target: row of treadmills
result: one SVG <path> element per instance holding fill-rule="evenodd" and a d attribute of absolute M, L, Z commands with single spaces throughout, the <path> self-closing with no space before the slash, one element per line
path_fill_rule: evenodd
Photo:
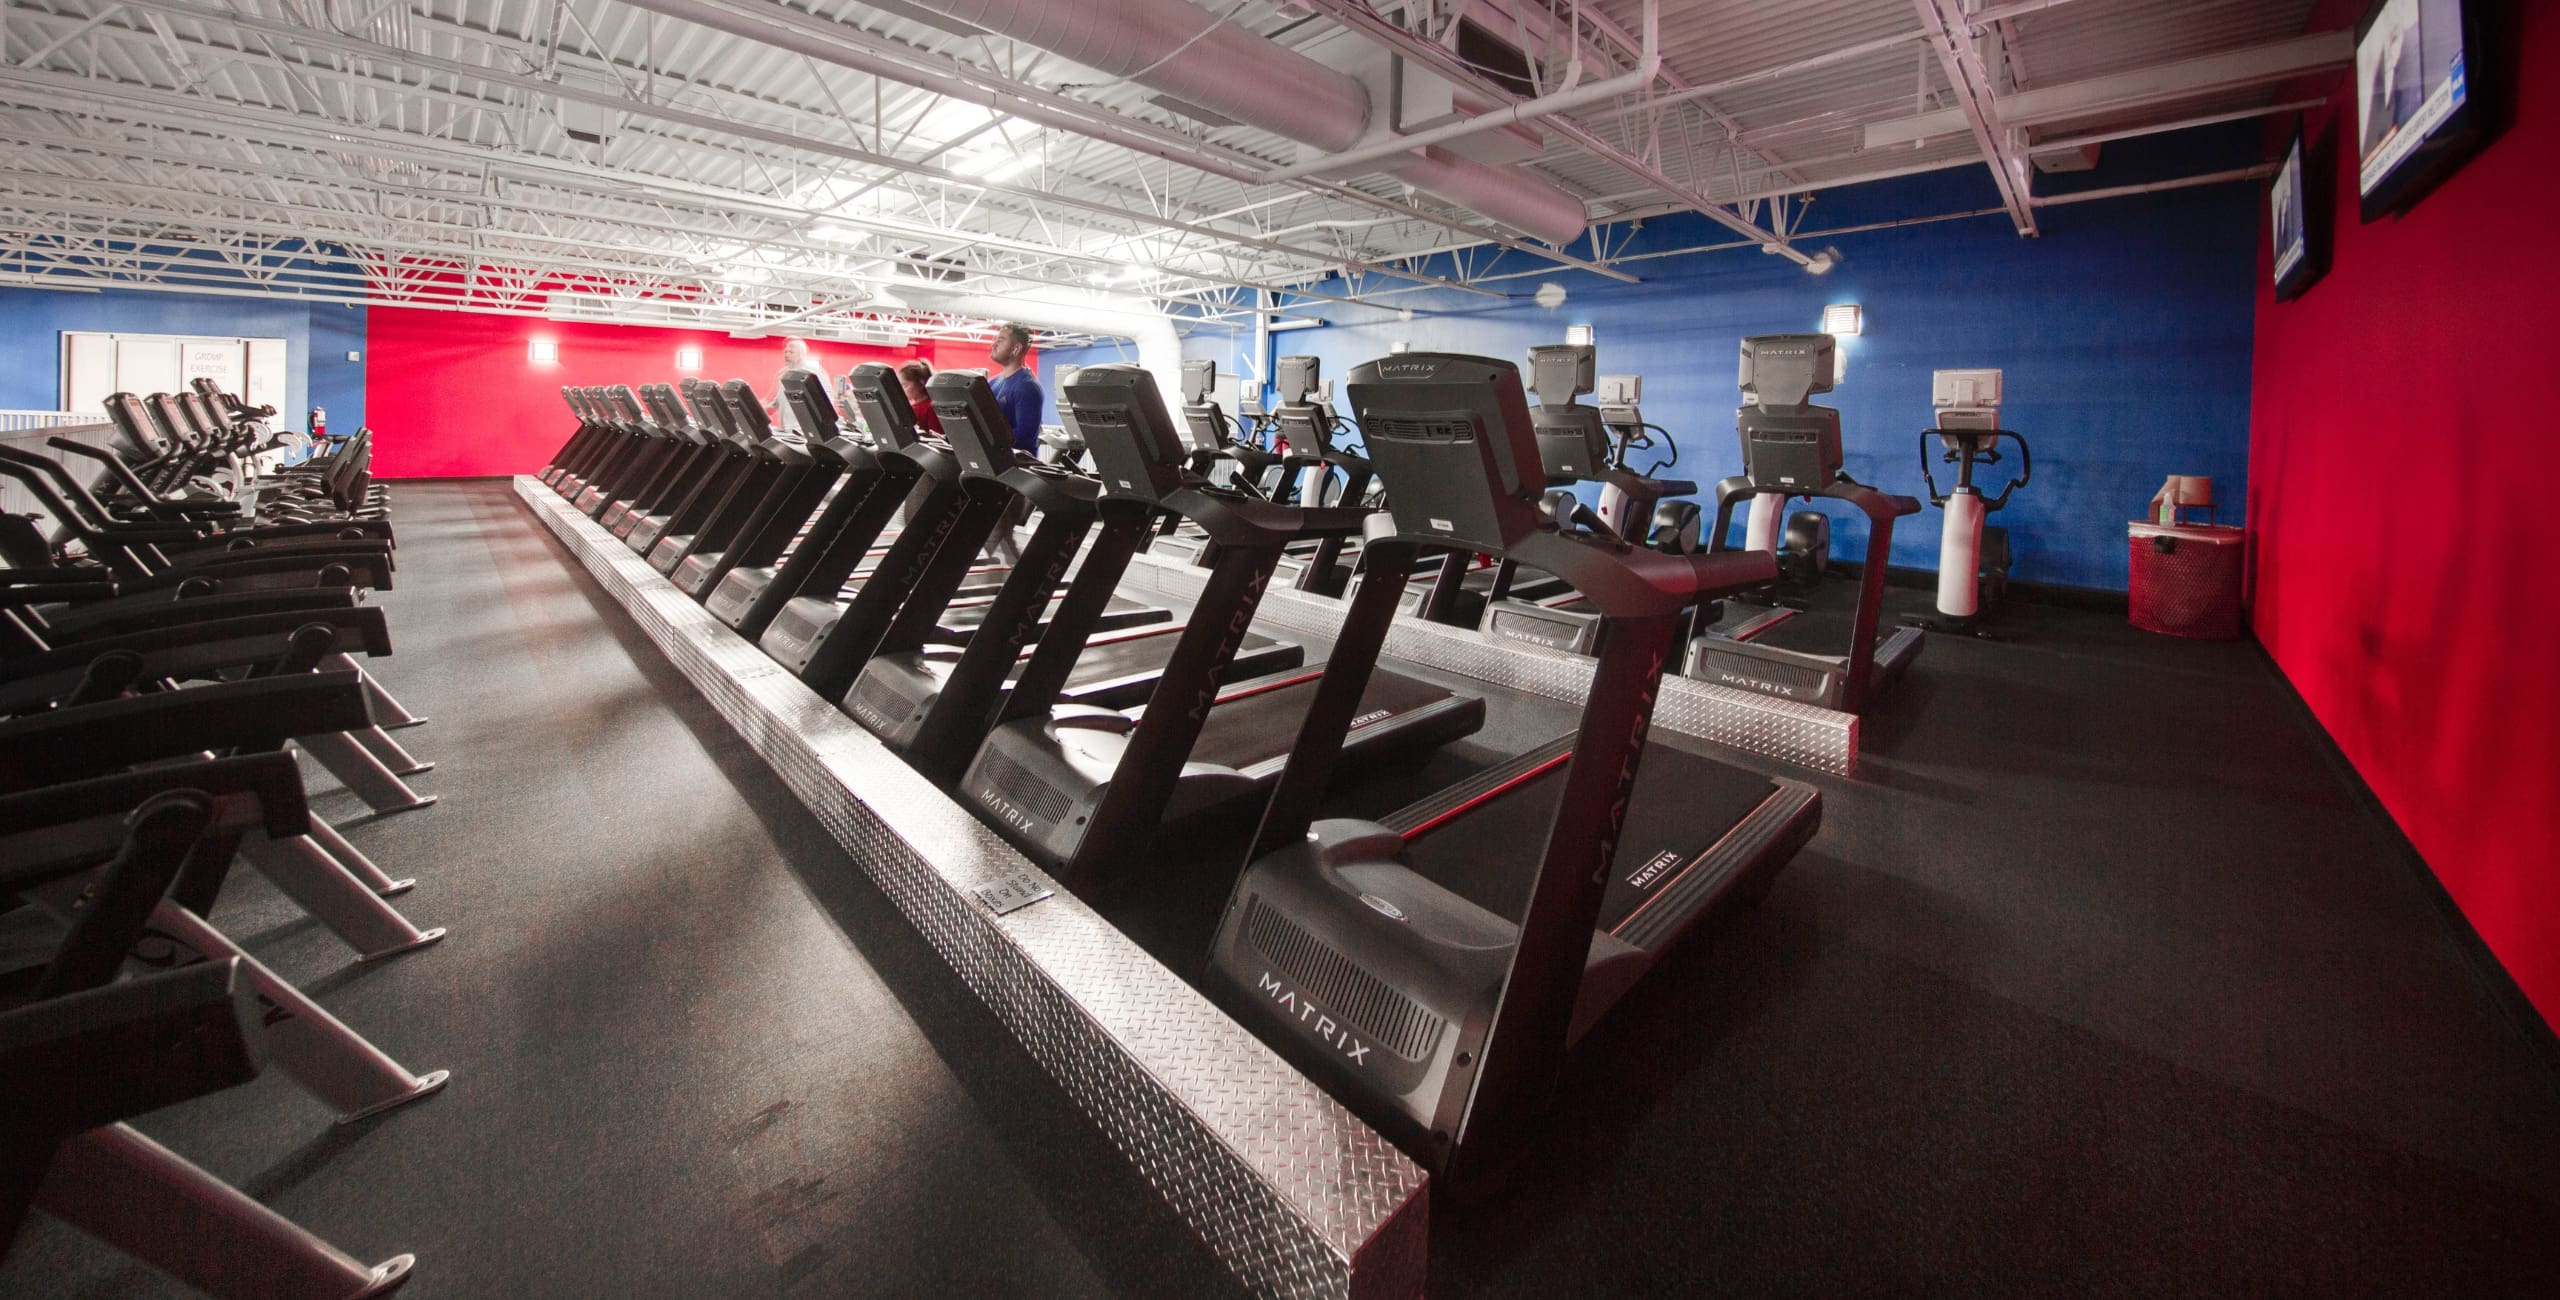
<path fill-rule="evenodd" d="M 1408 352 L 1356 367 L 1346 384 L 1377 491 L 1311 488 L 1286 500 L 1218 467 L 1140 367 L 1089 366 L 1059 384 L 1062 432 L 1039 457 L 1020 454 L 982 373 L 945 370 L 927 385 L 944 436 L 924 436 L 890 368 L 866 364 L 849 377 L 858 433 L 810 375 L 786 374 L 782 394 L 806 440 L 775 437 L 743 381 L 569 390 L 579 425 L 541 478 L 1067 886 L 1100 902 L 1231 879 L 1197 983 L 1294 1063 L 1459 1189 L 1496 1183 L 1520 1150 L 1571 1046 L 1683 936 L 1728 903 L 1757 896 L 1818 826 L 1818 792 L 1647 738 L 1654 699 L 1695 607 L 1771 583 L 1777 562 L 1758 550 L 1686 553 L 1625 540 L 1590 512 L 1556 507 L 1520 368 L 1500 359 Z M 1486 753 L 1488 699 L 1512 708 L 1502 689 L 1379 662 L 1408 590 L 1481 558 L 1547 576 L 1577 596 L 1597 666 L 1579 717 L 1562 734 Z M 1321 662 L 1303 643 L 1254 631 L 1256 607 L 1284 566 L 1303 574 L 1318 554 L 1345 567 L 1341 624 Z M 1415 772 L 1459 749 L 1480 755 L 1407 805 L 1372 817 L 1339 816 L 1345 790 Z M 1180 613 L 1122 593 L 1122 581 L 1142 549 L 1198 565 L 1199 595 Z M 1203 861 L 1206 826 L 1256 828 L 1239 858 Z"/>
<path fill-rule="evenodd" d="M 1783 582 L 1700 607 L 1683 636 L 1678 672 L 1750 694 L 1841 711 L 1863 712 L 1898 680 L 1922 648 L 1919 628 L 1886 626 L 1882 617 L 1884 577 L 1896 518 L 1918 512 L 1919 501 L 1858 484 L 1844 470 L 1838 412 L 1809 400 L 1834 386 L 1837 341 L 1825 334 L 1756 336 L 1743 341 L 1739 381 L 1746 403 L 1736 413 L 1744 470 L 1715 484 L 1712 522 L 1693 500 L 1698 483 L 1653 477 L 1677 458 L 1677 446 L 1641 413 L 1641 375 L 1597 375 L 1595 348 L 1588 343 L 1533 346 L 1525 378 L 1546 485 L 1541 508 L 1653 548 L 1679 554 L 1723 548 L 1737 507 L 1749 508 L 1749 548 L 1779 552 Z M 1230 420 L 1214 394 L 1215 362 L 1196 359 L 1183 362 L 1181 419 L 1196 470 L 1277 501 L 1378 503 L 1381 487 L 1367 458 L 1346 445 L 1356 431 L 1337 415 L 1315 357 L 1280 357 L 1274 368 L 1275 406 L 1246 403 L 1241 420 Z M 1409 616 L 1571 654 L 1591 654 L 1599 623 L 1582 592 L 1514 560 L 1453 554 L 1429 561 L 1400 608 Z M 1852 599 L 1822 599 L 1830 542 L 1827 516 L 1810 510 L 1788 517 L 1784 541 L 1775 532 L 1785 501 L 1796 496 L 1835 499 L 1864 516 L 1867 556 Z M 1279 577 L 1301 591 L 1341 597 L 1356 574 L 1357 547 L 1328 542 L 1283 559 Z M 1633 454 L 1642 448 L 1669 455 L 1639 473 Z"/>

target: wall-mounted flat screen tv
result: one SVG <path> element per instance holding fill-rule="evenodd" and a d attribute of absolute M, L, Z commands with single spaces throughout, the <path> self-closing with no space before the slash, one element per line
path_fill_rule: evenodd
<path fill-rule="evenodd" d="M 2326 199 L 2335 174 L 2314 166 L 2318 154 L 2306 150 L 2304 136 L 2297 125 L 2284 158 L 2268 189 L 2273 253 L 2273 282 L 2278 302 L 2298 297 L 2325 272 L 2330 205 Z"/>
<path fill-rule="evenodd" d="M 2478 41 L 2481 0 L 2377 0 L 2357 28 L 2355 65 L 2356 149 L 2361 218 L 2368 222 L 2408 209 L 2485 143 L 2488 118 L 2481 75 L 2486 60 Z"/>

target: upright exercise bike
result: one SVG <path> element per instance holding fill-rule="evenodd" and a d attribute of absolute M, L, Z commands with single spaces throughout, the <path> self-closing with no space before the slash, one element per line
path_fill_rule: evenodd
<path fill-rule="evenodd" d="M 2032 465 L 2028 444 L 2019 433 L 1999 427 L 2003 372 L 1997 369 L 1936 370 L 1932 379 L 1936 426 L 1919 434 L 1921 464 L 1931 503 L 1944 509 L 1935 616 L 1916 616 L 1908 620 L 1938 631 L 1985 636 L 1981 621 L 1999 605 L 2013 561 L 2006 528 L 1986 524 L 1986 516 L 2004 507 L 2013 491 L 2029 484 Z M 2019 470 L 1996 495 L 1986 495 L 1975 483 L 1976 468 L 2004 463 L 1997 444 L 2004 438 L 2013 443 Z M 1957 465 L 1957 480 L 1951 491 L 1940 493 L 1931 470 L 1931 440 L 1938 442 L 1940 463 Z"/>

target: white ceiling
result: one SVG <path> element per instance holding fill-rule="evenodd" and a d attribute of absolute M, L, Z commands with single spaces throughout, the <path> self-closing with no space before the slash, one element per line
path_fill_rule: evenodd
<path fill-rule="evenodd" d="M 833 62 L 609 0 L 8 0 L 0 26 L 0 283 L 128 284 L 832 334 L 968 333 L 970 320 L 931 312 L 914 276 L 958 264 L 984 293 L 1097 286 L 1211 314 L 1249 309 L 1260 291 L 1390 305 L 1414 285 L 1452 281 L 1486 294 L 1520 271 L 1568 265 L 1633 279 L 1647 268 L 1611 265 L 1633 218 L 1693 210 L 1790 254 L 1791 194 L 1935 168 L 1988 167 L 2023 235 L 2034 229 L 2036 147 L 2268 110 L 2284 78 L 2331 63 L 2341 42 L 2302 42 L 2307 0 L 1664 0 L 1661 73 L 1643 91 L 1546 120 L 1544 152 L 1520 166 L 1582 198 L 1594 224 L 1585 239 L 1554 249 L 1374 174 L 1279 184 L 1254 178 L 1300 160 L 1294 142 L 1240 125 L 1210 126 L 1158 105 L 1153 91 L 931 14 L 920 0 L 709 0 L 723 11 L 818 40 Z M 1572 25 L 1586 69 L 1633 65 L 1645 0 L 1441 0 L 1372 8 L 1362 0 L 1221 0 L 1212 11 L 1284 45 L 1396 44 L 1417 61 L 1455 61 L 1425 38 L 1466 7 L 1483 23 L 1517 25 L 1512 4 L 1540 4 Z M 967 86 L 976 104 L 919 88 Z"/>

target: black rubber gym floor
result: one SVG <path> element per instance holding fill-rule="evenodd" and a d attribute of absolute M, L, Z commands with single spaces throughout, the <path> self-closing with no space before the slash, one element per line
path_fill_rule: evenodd
<path fill-rule="evenodd" d="M 2446 915 L 2433 885 L 2253 648 L 2151 639 L 2102 614 L 2022 608 L 2018 638 L 1997 645 L 1938 638 L 1866 726 L 1860 779 L 1824 780 L 1825 827 L 1760 907 L 1703 936 L 1595 1031 L 1518 1191 L 1485 1207 L 1434 1206 L 1434 1294 L 2560 1294 L 2560 1071 Z M 363 1258 L 416 1251 L 412 1296 L 1065 1295 L 1216 1293 L 1223 1282 L 810 818 L 497 482 L 394 484 L 403 549 L 385 683 L 434 724 L 401 737 L 441 767 L 418 781 L 444 803 L 348 828 L 387 867 L 422 882 L 401 906 L 456 933 L 439 947 L 365 968 L 243 872 L 215 919 L 412 1068 L 453 1067 L 445 1095 L 342 1129 L 279 1076 L 146 1118 L 141 1127 Z M 36 1222 L 0 1271 L 0 1296 L 153 1297 L 175 1289 L 53 1223 Z M 337 792 L 316 803 L 343 824 L 359 807 Z"/>

